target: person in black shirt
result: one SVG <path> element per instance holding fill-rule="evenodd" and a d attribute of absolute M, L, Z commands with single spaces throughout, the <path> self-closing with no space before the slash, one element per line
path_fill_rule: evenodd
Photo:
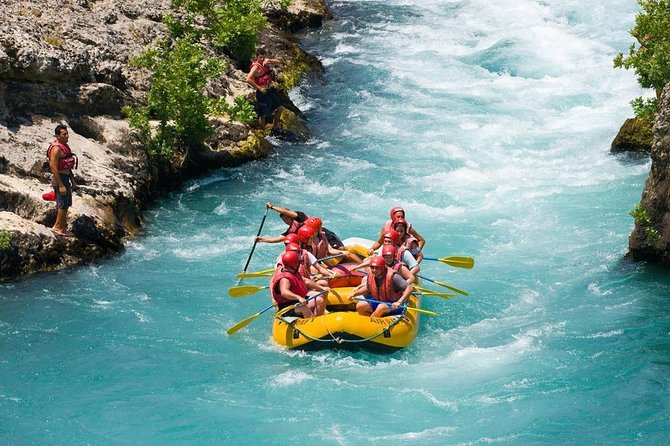
<path fill-rule="evenodd" d="M 256 242 L 269 243 L 278 243 L 283 241 L 285 236 L 291 233 L 297 233 L 298 230 L 310 216 L 301 211 L 297 211 L 275 205 L 270 202 L 266 202 L 266 207 L 279 213 L 281 219 L 289 226 L 288 229 L 281 234 L 276 236 L 260 236 L 256 238 Z M 336 249 L 343 249 L 344 245 L 338 236 L 333 232 L 324 227 L 322 229 L 326 236 L 329 244 Z"/>

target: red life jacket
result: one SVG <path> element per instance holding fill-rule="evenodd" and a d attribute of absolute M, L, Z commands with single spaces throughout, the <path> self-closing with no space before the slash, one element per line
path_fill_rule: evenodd
<path fill-rule="evenodd" d="M 262 86 L 268 85 L 274 78 L 274 74 L 271 67 L 263 64 L 258 61 L 253 61 L 252 66 L 258 67 L 258 75 L 254 76 L 254 80 L 257 85 Z"/>
<path fill-rule="evenodd" d="M 402 258 L 404 253 L 408 248 L 406 246 L 402 245 L 401 245 L 397 247 L 396 248 L 395 258 L 396 262 L 402 262 Z"/>
<path fill-rule="evenodd" d="M 395 230 L 392 226 L 392 221 L 390 220 L 384 224 L 382 233 L 388 232 L 390 230 Z M 406 234 L 409 234 L 409 231 L 412 226 L 408 221 L 407 225 Z"/>
<path fill-rule="evenodd" d="M 303 249 L 299 254 L 299 272 L 302 277 L 311 277 L 311 264 L 308 257 L 307 250 Z"/>
<path fill-rule="evenodd" d="M 58 146 L 61 151 L 61 155 L 58 161 L 58 170 L 70 170 L 77 167 L 78 161 L 76 155 L 74 155 L 68 145 L 60 143 L 57 139 L 55 141 L 51 143 L 47 150 L 47 158 L 50 160 L 51 151 L 53 147 Z"/>
<path fill-rule="evenodd" d="M 305 249 L 298 252 L 299 267 L 298 272 L 303 277 L 311 277 L 311 265 L 309 262 L 309 258 L 307 254 Z M 276 260 L 276 266 L 283 268 L 283 264 L 281 260 L 281 253 Z"/>
<path fill-rule="evenodd" d="M 411 247 L 412 243 L 416 242 L 418 246 L 418 240 L 407 232 L 405 232 L 405 236 L 401 239 L 400 244 L 408 249 Z"/>
<path fill-rule="evenodd" d="M 297 231 L 304 225 L 304 222 L 299 222 L 295 219 L 293 219 L 293 220 L 287 231 L 287 235 L 289 233 L 296 233 L 297 235 Z M 305 221 L 311 217 L 305 213 L 306 219 Z"/>
<path fill-rule="evenodd" d="M 293 220 L 289 227 L 287 231 L 287 234 L 294 233 L 296 234 L 300 227 L 302 227 L 304 223 L 297 222 L 297 220 L 293 219 Z"/>
<path fill-rule="evenodd" d="M 387 265 L 387 268 L 393 269 L 396 273 L 400 274 L 399 271 L 402 266 L 407 266 L 401 261 L 396 260 L 398 259 L 394 259 L 394 263 L 391 266 Z"/>
<path fill-rule="evenodd" d="M 402 291 L 398 292 L 394 291 L 393 282 L 393 277 L 397 272 L 392 268 L 387 267 L 382 287 L 378 287 L 374 276 L 371 271 L 367 276 L 367 284 L 368 290 L 373 297 L 373 299 L 384 302 L 396 302 L 402 295 Z"/>
<path fill-rule="evenodd" d="M 310 252 L 318 259 L 328 256 L 328 250 L 329 244 L 324 232 L 319 232 L 315 244 L 314 242 L 311 246 Z"/>
<path fill-rule="evenodd" d="M 288 271 L 282 270 L 281 272 L 273 277 L 270 288 L 271 290 L 272 296 L 277 303 L 280 304 L 286 303 L 292 301 L 282 296 L 279 290 L 279 283 L 281 279 L 286 278 L 291 282 L 290 287 L 290 291 L 302 297 L 306 296 L 308 291 L 307 286 L 300 275 L 296 273 L 292 273 Z"/>

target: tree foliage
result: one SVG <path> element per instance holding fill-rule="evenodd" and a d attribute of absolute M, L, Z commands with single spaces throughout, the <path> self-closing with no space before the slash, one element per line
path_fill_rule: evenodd
<path fill-rule="evenodd" d="M 653 88 L 658 99 L 663 88 L 670 80 L 670 0 L 637 0 L 643 10 L 636 15 L 635 26 L 629 33 L 639 42 L 630 45 L 628 55 L 618 54 L 613 61 L 616 68 L 635 69 L 640 85 L 645 88 Z"/>
<path fill-rule="evenodd" d="M 248 123 L 256 116 L 253 107 L 244 98 L 238 97 L 231 106 L 221 99 L 207 97 L 204 91 L 207 81 L 225 71 L 226 64 L 211 52 L 211 48 L 222 48 L 240 60 L 248 60 L 254 52 L 257 42 L 257 33 L 267 25 L 259 0 L 173 0 L 171 5 L 179 11 L 178 15 L 167 15 L 164 20 L 169 32 L 168 36 L 132 60 L 134 65 L 151 70 L 152 84 L 147 96 L 147 106 L 124 109 L 129 119 L 130 126 L 135 130 L 153 158 L 169 158 L 174 152 L 200 146 L 213 131 L 208 119 L 209 114 L 226 114 L 233 120 Z M 150 119 L 158 120 L 157 127 L 151 128 Z"/>
<path fill-rule="evenodd" d="M 153 74 L 152 85 L 147 97 L 147 107 L 136 110 L 126 109 L 132 126 L 138 129 L 140 135 L 152 156 L 167 156 L 172 153 L 173 148 L 186 148 L 200 145 L 212 132 L 207 116 L 210 99 L 205 96 L 203 91 L 208 79 L 221 73 L 225 68 L 224 62 L 214 57 L 206 57 L 201 47 L 194 41 L 193 36 L 186 35 L 171 42 L 163 41 L 157 46 L 149 49 L 133 60 L 137 66 L 150 69 Z M 155 117 L 159 122 L 153 138 L 148 123 L 149 117 Z"/>
<path fill-rule="evenodd" d="M 252 57 L 257 43 L 257 33 L 267 26 L 267 20 L 264 15 L 261 2 L 257 0 L 228 0 L 224 1 L 210 0 L 173 0 L 173 6 L 185 12 L 187 17 L 183 20 L 177 22 L 171 15 L 166 22 L 175 36 L 185 32 L 191 33 L 195 32 L 210 41 L 216 46 L 227 51 L 229 55 L 238 61 L 247 61 Z"/>

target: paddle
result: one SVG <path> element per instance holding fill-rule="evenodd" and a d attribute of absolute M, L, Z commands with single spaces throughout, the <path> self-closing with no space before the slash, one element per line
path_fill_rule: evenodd
<path fill-rule="evenodd" d="M 318 259 L 317 258 L 317 262 L 322 262 L 328 260 L 346 255 L 347 255 L 350 253 L 347 251 L 336 254 Z"/>
<path fill-rule="evenodd" d="M 414 294 L 420 295 L 431 296 L 435 296 L 445 298 L 447 299 L 452 298 L 458 296 L 455 294 L 440 293 L 430 290 L 428 290 L 424 288 L 419 287 L 417 288 L 420 292 Z"/>
<path fill-rule="evenodd" d="M 438 316 L 439 314 L 431 311 L 405 305 L 402 305 L 398 308 L 403 308 L 409 311 L 414 311 L 423 314 L 434 316 Z M 376 300 L 356 297 L 355 300 L 360 301 L 370 302 L 371 303 L 386 304 L 390 306 L 391 302 L 384 302 Z"/>
<path fill-rule="evenodd" d="M 233 326 L 229 328 L 226 332 L 228 335 L 232 335 L 252 322 L 262 314 L 275 306 L 276 305 L 272 304 L 271 305 L 239 322 Z M 308 301 L 317 297 L 326 291 L 323 291 L 307 299 Z M 290 306 L 289 308 L 294 306 Z"/>
<path fill-rule="evenodd" d="M 250 295 L 262 290 L 269 288 L 269 285 L 262 286 L 246 285 L 238 286 L 228 288 L 228 292 L 231 297 L 236 298 Z"/>
<path fill-rule="evenodd" d="M 250 262 L 256 246 L 258 242 L 258 240 L 257 240 L 260 235 L 266 219 L 269 209 L 266 205 L 266 210 L 264 214 L 256 236 L 247 260 L 242 273 L 246 273 L 248 267 Z M 241 276 L 237 283 L 241 283 L 242 279 L 242 277 Z"/>
<path fill-rule="evenodd" d="M 240 277 L 244 278 L 255 277 L 261 277 L 270 276 L 274 273 L 275 269 L 268 269 L 266 270 L 259 271 L 255 272 L 247 273 L 246 272 L 237 274 L 236 277 L 240 278 Z"/>
<path fill-rule="evenodd" d="M 442 282 L 431 279 L 421 275 L 416 275 L 420 278 L 429 282 L 442 286 L 462 295 L 468 296 L 469 294 L 465 291 L 452 286 Z"/>
<path fill-rule="evenodd" d="M 230 328 L 226 331 L 228 335 L 231 335 L 243 328 L 252 322 L 262 314 L 275 306 L 273 304 L 258 312 L 239 322 Z"/>
<path fill-rule="evenodd" d="M 301 306 L 303 304 L 299 303 L 287 307 L 277 312 L 276 317 L 280 317 L 297 307 Z M 328 290 L 325 290 L 320 292 L 313 296 L 309 297 L 306 301 L 312 300 L 313 299 L 325 293 Z"/>
<path fill-rule="evenodd" d="M 268 269 L 260 271 L 248 273 L 245 272 L 236 274 L 236 277 L 256 277 L 271 276 L 275 270 L 273 269 Z M 317 260 L 317 262 L 321 262 L 342 256 L 348 254 L 348 252 L 340 253 L 322 258 Z"/>
<path fill-rule="evenodd" d="M 423 257 L 423 260 L 439 261 L 440 262 L 445 263 L 451 266 L 459 268 L 472 269 L 474 266 L 474 259 L 471 257 L 455 256 L 450 257 L 438 258 Z"/>

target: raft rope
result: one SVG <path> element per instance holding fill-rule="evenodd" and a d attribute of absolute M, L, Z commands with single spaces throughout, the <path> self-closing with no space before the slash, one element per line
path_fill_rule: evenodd
<path fill-rule="evenodd" d="M 300 334 L 307 339 L 318 342 L 335 342 L 339 344 L 344 343 L 358 343 L 370 341 L 382 335 L 400 322 L 405 316 L 408 310 L 405 310 L 402 314 L 395 318 L 395 321 L 388 326 L 384 328 L 378 333 L 367 338 L 352 340 L 337 338 L 331 334 L 327 327 L 326 328 L 332 339 L 326 339 L 316 338 L 305 333 L 293 325 L 293 322 L 290 322 L 281 316 L 275 316 L 276 318 L 290 326 Z"/>

